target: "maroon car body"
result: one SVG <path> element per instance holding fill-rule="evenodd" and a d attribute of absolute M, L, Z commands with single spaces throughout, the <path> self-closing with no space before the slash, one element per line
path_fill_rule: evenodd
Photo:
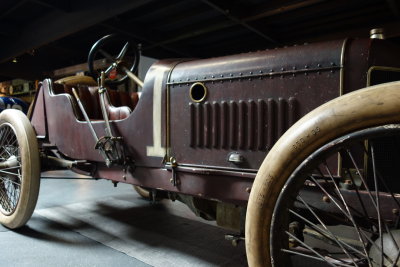
<path fill-rule="evenodd" d="M 126 157 L 125 164 L 106 167 L 103 159 L 97 151 L 86 121 L 78 119 L 76 101 L 72 96 L 55 89 L 61 86 L 48 79 L 43 81 L 34 103 L 30 118 L 43 151 L 58 151 L 59 156 L 71 160 L 83 160 L 90 169 L 93 177 L 128 183 L 158 190 L 190 195 L 199 198 L 246 205 L 253 180 L 263 159 L 278 138 L 296 121 L 305 114 L 329 100 L 368 85 L 399 79 L 400 62 L 397 60 L 400 50 L 388 41 L 373 39 L 348 39 L 342 40 L 288 47 L 217 58 L 196 60 L 163 60 L 154 64 L 147 73 L 139 103 L 126 118 L 111 121 L 112 130 L 123 138 Z M 104 135 L 104 120 L 93 120 L 93 125 L 99 136 Z M 175 185 L 171 178 L 175 176 Z M 93 98 L 88 103 L 97 101 Z"/>

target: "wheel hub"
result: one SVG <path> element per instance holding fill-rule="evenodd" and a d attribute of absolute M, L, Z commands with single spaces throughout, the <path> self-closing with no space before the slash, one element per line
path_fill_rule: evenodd
<path fill-rule="evenodd" d="M 396 266 L 400 266 L 400 260 L 398 254 L 400 251 L 398 247 L 400 243 L 400 229 L 391 231 L 391 235 L 387 233 L 382 234 L 383 250 L 383 266 Z M 377 238 L 374 243 L 371 247 L 369 252 L 369 256 L 372 262 L 372 266 L 380 266 L 382 258 L 381 245 L 381 239 Z M 396 260 L 396 264 L 394 265 L 393 264 Z"/>

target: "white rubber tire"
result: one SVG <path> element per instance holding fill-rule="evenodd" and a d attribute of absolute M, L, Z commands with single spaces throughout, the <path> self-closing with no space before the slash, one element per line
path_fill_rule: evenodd
<path fill-rule="evenodd" d="M 40 185 L 40 163 L 38 145 L 35 132 L 27 117 L 20 110 L 6 109 L 0 115 L 0 126 L 6 124 L 10 125 L 13 129 L 17 140 L 20 151 L 21 176 L 20 195 L 16 206 L 12 213 L 8 214 L 0 213 L 0 223 L 8 228 L 13 229 L 23 226 L 31 217 L 37 202 Z M 0 136 L 0 143 L 2 141 Z"/>

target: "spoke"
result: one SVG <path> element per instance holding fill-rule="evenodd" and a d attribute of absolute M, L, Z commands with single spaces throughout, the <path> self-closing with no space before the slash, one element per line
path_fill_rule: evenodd
<path fill-rule="evenodd" d="M 302 199 L 300 195 L 298 197 L 300 200 L 313 215 L 328 233 L 329 235 L 330 236 L 334 238 L 334 240 L 348 257 L 352 259 L 353 262 L 356 266 L 356 264 L 352 258 L 349 254 L 347 250 L 344 248 L 342 243 L 337 239 L 336 235 L 335 235 L 330 231 L 326 225 L 321 219 L 307 203 Z M 345 246 L 346 246 L 356 252 L 360 253 L 362 256 L 367 257 L 367 255 L 362 253 L 358 250 L 349 245 L 346 244 L 348 243 L 343 242 Z"/>
<path fill-rule="evenodd" d="M 13 187 L 11 183 L 9 184 L 8 185 L 8 190 L 7 190 L 10 195 L 10 199 L 9 197 L 12 207 L 16 206 L 14 205 L 15 203 L 15 191 L 16 191 L 14 187 Z"/>
<path fill-rule="evenodd" d="M 380 242 L 381 252 L 382 250 L 383 252 L 383 241 L 382 232 L 383 234 L 382 227 L 382 222 L 384 226 L 387 233 L 391 238 L 393 242 L 397 249 L 399 251 L 399 247 L 390 230 L 386 222 L 381 218 L 380 209 L 380 200 L 379 196 L 378 179 L 382 182 L 387 191 L 390 192 L 391 195 L 399 207 L 399 203 L 393 193 L 388 187 L 385 182 L 385 181 L 379 174 L 378 170 L 376 169 L 375 156 L 374 147 L 372 141 L 371 144 L 371 158 L 373 173 L 374 184 L 375 190 L 376 209 L 378 217 L 378 227 Z M 382 255 L 381 264 L 383 264 L 383 255 L 384 253 L 382 252 Z M 364 145 L 364 153 L 368 153 Z M 397 263 L 396 262 L 395 260 L 393 264 Z"/>
<path fill-rule="evenodd" d="M 394 200 L 400 210 L 400 204 L 393 192 L 387 185 L 385 181 L 382 177 L 379 172 L 376 168 L 375 162 L 375 158 L 374 149 L 371 141 L 371 152 L 374 177 L 374 181 L 376 193 L 376 198 L 378 202 L 379 199 L 378 195 L 377 193 L 378 189 L 377 187 L 378 183 L 376 178 L 380 179 L 379 180 L 383 185 L 386 191 L 389 192 L 393 200 Z M 399 247 L 392 234 L 387 224 L 384 220 L 379 220 L 379 227 L 381 227 L 381 222 L 383 222 L 386 231 L 391 238 L 398 251 Z M 396 220 L 395 227 L 396 230 L 398 228 L 399 220 L 399 215 Z M 364 153 L 368 155 L 368 152 L 365 146 L 362 146 L 364 151 Z M 380 208 L 378 209 L 377 207 L 378 218 L 381 218 L 380 213 Z"/>
<path fill-rule="evenodd" d="M 375 225 L 375 222 L 371 220 L 365 207 L 364 202 L 361 197 L 361 195 L 359 191 L 357 186 L 355 186 L 354 189 L 355 189 L 358 200 L 361 205 L 363 212 L 363 218 L 367 219 L 368 221 L 371 225 L 371 229 L 372 231 L 372 226 Z M 354 178 L 349 169 L 348 167 L 347 170 L 347 171 L 349 175 L 353 185 L 356 185 Z"/>
<path fill-rule="evenodd" d="M 383 248 L 384 250 L 382 223 L 383 223 L 387 233 L 391 238 L 393 243 L 396 247 L 397 250 L 399 250 L 399 247 L 390 230 L 388 226 L 384 220 L 382 219 L 380 211 L 380 201 L 379 194 L 378 181 L 375 158 L 374 146 L 373 145 L 371 141 L 371 158 L 373 173 L 374 184 L 375 190 L 375 196 L 377 205 L 378 229 L 380 242 L 381 256 L 381 261 L 380 263 L 382 267 L 384 262 L 383 256 L 384 258 Z M 392 263 L 394 264 L 398 261 L 396 260 Z"/>
<path fill-rule="evenodd" d="M 285 249 L 281 249 L 282 252 L 290 253 L 291 254 L 298 255 L 304 257 L 310 258 L 315 260 L 324 261 L 322 262 L 327 262 L 327 260 L 325 258 L 321 259 L 320 257 L 316 257 L 311 255 L 306 254 L 292 250 Z M 343 266 L 351 266 L 351 265 L 336 263 L 337 264 L 332 266 L 338 266 L 336 265 Z"/>
<path fill-rule="evenodd" d="M 8 157 L 6 158 L 0 157 L 0 162 L 3 162 L 8 160 L 10 158 Z M 11 155 L 14 157 L 20 162 L 21 158 L 19 155 Z"/>
<path fill-rule="evenodd" d="M 0 173 L 3 173 L 4 174 L 16 176 L 20 178 L 20 175 L 16 173 L 9 172 L 5 171 L 2 169 L 0 169 Z"/>
<path fill-rule="evenodd" d="M 391 209 L 400 209 L 400 196 L 396 187 L 386 175 L 386 165 L 391 174 L 395 175 L 395 166 L 385 164 L 381 160 L 379 137 L 387 138 L 387 128 L 378 127 L 355 132 L 345 136 L 344 142 L 338 142 L 339 138 L 325 144 L 314 152 L 293 171 L 279 196 L 279 201 L 275 206 L 276 217 L 271 227 L 271 246 L 273 245 L 271 252 L 274 259 L 279 260 L 280 266 L 290 257 L 295 258 L 299 256 L 321 261 L 330 266 L 381 266 L 399 266 L 400 256 L 400 241 L 395 237 L 400 226 L 400 216 L 390 214 Z M 343 164 L 340 168 L 349 172 L 342 176 L 336 173 L 336 163 L 332 160 L 339 152 L 342 157 Z M 355 188 L 343 188 L 339 182 L 349 178 Z M 300 225 L 300 232 L 291 228 L 290 221 L 294 221 Z M 396 142 L 396 150 L 400 146 L 400 142 Z M 330 203 L 325 205 L 321 201 L 323 195 L 323 201 Z"/>
<path fill-rule="evenodd" d="M 7 170 L 18 169 L 22 167 L 23 166 L 19 165 L 17 166 L 11 167 L 0 169 L 0 171 L 5 170 Z"/>
<path fill-rule="evenodd" d="M 122 49 L 119 54 L 116 58 L 118 60 L 122 60 L 124 57 L 129 48 L 130 44 L 131 43 L 127 42 L 126 43 Z"/>
<path fill-rule="evenodd" d="M 322 190 L 325 195 L 329 197 L 329 198 L 343 214 L 350 220 L 351 220 L 351 216 L 343 209 L 332 195 L 323 187 L 317 181 L 314 177 L 310 175 L 309 178 L 312 179 L 315 184 Z"/>
<path fill-rule="evenodd" d="M 375 157 L 374 148 L 371 142 L 371 155 L 373 174 L 374 184 L 375 190 L 375 194 L 377 211 L 378 223 L 378 230 L 380 242 L 381 250 L 380 266 L 383 266 L 384 259 L 383 258 L 383 245 L 382 226 L 382 220 L 380 212 L 380 204 L 379 191 L 376 173 Z M 397 247 L 397 245 L 394 239 L 393 240 Z"/>
<path fill-rule="evenodd" d="M 325 257 L 324 257 L 319 253 L 308 245 L 306 244 L 295 236 L 289 232 L 287 231 L 285 231 L 285 233 L 294 239 L 301 244 L 302 244 L 302 246 L 306 248 L 312 252 L 316 255 L 323 261 L 327 263 L 331 266 L 336 266 L 326 260 Z M 343 265 L 346 266 L 351 266 L 349 265 Z"/>
<path fill-rule="evenodd" d="M 10 158 L 12 155 L 7 149 L 4 150 L 8 155 Z"/>
<path fill-rule="evenodd" d="M 12 208 L 10 204 L 10 199 L 4 190 L 0 190 L 0 196 L 2 201 L 1 202 L 1 206 L 5 208 L 3 209 L 8 212 L 11 212 Z M 6 189 L 5 187 L 4 189 Z"/>
<path fill-rule="evenodd" d="M 12 183 L 9 184 L 11 195 L 13 196 L 11 197 L 13 204 L 13 206 L 16 206 L 17 202 L 19 198 L 20 192 L 20 185 L 14 186 L 14 184 Z"/>
<path fill-rule="evenodd" d="M 379 172 L 379 170 L 377 170 L 377 176 L 382 183 L 385 188 L 386 191 L 389 192 L 393 199 L 397 205 L 400 210 L 400 204 L 398 200 L 395 196 L 393 192 L 387 185 L 385 181 L 382 177 Z"/>
<path fill-rule="evenodd" d="M 349 258 L 351 258 L 351 257 L 348 253 L 342 246 L 345 246 L 350 249 L 359 254 L 365 258 L 368 257 L 368 256 L 356 248 L 336 238 L 336 236 L 328 229 L 324 230 L 319 227 L 318 226 L 299 214 L 293 211 L 294 210 L 289 210 L 290 212 L 306 223 L 312 228 L 329 239 L 335 241 L 342 249 Z"/>
<path fill-rule="evenodd" d="M 4 138 L 3 139 L 4 133 L 4 127 L 2 128 L 0 128 L 0 140 L 3 140 L 0 142 L 3 142 Z"/>
<path fill-rule="evenodd" d="M 382 222 L 384 226 L 386 231 L 391 238 L 398 251 L 399 247 L 390 230 L 386 222 L 381 218 L 380 210 L 379 192 L 378 183 L 378 179 L 382 182 L 387 191 L 390 192 L 391 196 L 400 208 L 399 203 L 393 193 L 388 187 L 386 184 L 384 179 L 380 176 L 378 171 L 376 168 L 375 159 L 375 155 L 373 143 L 371 141 L 371 158 L 373 173 L 374 184 L 375 190 L 375 197 L 376 203 L 375 205 L 378 217 L 378 226 L 379 236 L 381 245 L 381 249 L 383 252 L 383 241 L 382 232 L 383 234 L 382 227 Z M 368 156 L 368 151 L 367 151 L 365 146 L 363 144 L 362 146 L 364 151 Z M 383 264 L 383 254 L 385 253 L 382 253 L 382 259 L 381 264 Z M 353 164 L 355 165 L 355 163 L 353 160 Z M 367 189 L 366 182 L 365 184 L 365 185 Z"/>
<path fill-rule="evenodd" d="M 13 137 L 12 135 L 12 139 L 13 141 L 7 144 L 7 146 L 4 145 L 3 148 L 4 146 L 4 152 L 6 152 L 8 156 L 7 158 L 11 156 L 15 155 L 15 153 L 18 149 L 19 148 L 15 145 L 18 144 L 17 141 L 17 140 L 14 135 Z M 12 149 L 14 150 L 11 150 Z"/>
<path fill-rule="evenodd" d="M 357 232 L 358 237 L 360 241 L 363 245 L 364 252 L 368 255 L 367 249 L 362 238 L 360 229 L 358 225 L 356 223 L 354 217 L 353 217 L 347 202 L 345 201 L 344 197 L 339 188 L 335 182 L 329 167 L 326 162 L 324 162 L 326 169 L 333 183 L 338 194 L 339 195 L 343 205 L 344 205 L 346 210 L 353 225 Z M 367 257 L 367 259 L 370 265 L 371 265 L 371 263 L 369 257 Z"/>
<path fill-rule="evenodd" d="M 387 193 L 388 191 L 394 201 L 400 210 L 400 204 L 396 197 L 395 196 L 392 190 L 389 189 L 385 181 L 382 177 L 379 172 L 379 170 L 376 170 L 376 174 L 379 180 L 383 185 Z M 397 217 L 394 229 L 397 229 L 399 225 L 399 221 L 400 217 L 398 215 Z M 387 232 L 392 236 L 392 240 L 393 238 L 392 234 L 388 229 L 388 228 L 387 224 L 383 221 Z M 397 249 L 399 249 L 397 242 L 395 242 Z"/>
<path fill-rule="evenodd" d="M 333 184 L 335 187 L 336 191 L 330 191 L 332 196 L 335 196 L 344 206 L 344 202 L 343 200 L 344 198 L 338 188 L 337 184 L 334 179 L 333 174 L 332 176 L 331 172 L 327 166 L 326 161 L 324 164 L 326 169 L 327 169 L 328 174 L 331 181 L 330 183 L 328 180 L 319 168 L 319 166 L 317 169 L 321 176 L 323 176 L 324 179 L 327 184 Z M 352 207 L 349 207 L 353 213 L 355 213 L 361 216 L 362 216 L 362 213 L 361 213 L 356 209 Z M 361 201 L 360 199 L 361 203 L 364 203 Z"/>
<path fill-rule="evenodd" d="M 314 182 L 329 198 L 338 208 L 351 222 L 351 216 L 348 215 L 346 211 L 343 210 L 343 209 L 329 193 L 311 176 L 309 176 Z M 371 245 L 376 247 L 379 250 L 381 250 L 381 247 L 379 246 L 373 241 L 371 239 L 364 231 L 357 231 L 357 235 L 361 233 L 364 238 L 368 240 L 368 241 Z M 386 255 L 384 255 L 385 258 L 392 263 L 392 260 Z M 367 256 L 368 254 L 366 250 L 365 245 L 363 245 L 364 252 Z M 368 256 L 367 261 L 368 259 L 369 266 L 372 266 L 370 260 Z M 360 242 L 363 244 L 364 244 L 363 240 L 362 240 L 359 235 Z M 359 230 L 359 228 L 355 226 L 356 230 Z M 353 224 L 354 227 L 354 222 L 352 222 Z"/>
<path fill-rule="evenodd" d="M 398 249 L 397 254 L 393 263 L 391 266 L 392 267 L 397 267 L 397 263 L 400 257 L 400 249 L 399 251 Z"/>
<path fill-rule="evenodd" d="M 5 182 L 9 182 L 19 186 L 20 188 L 21 184 L 6 178 L 0 176 L 0 180 L 4 181 Z"/>
<path fill-rule="evenodd" d="M 347 211 L 347 212 L 340 206 L 332 196 L 332 195 L 327 192 L 314 178 L 315 177 L 310 176 L 310 177 L 317 185 L 330 199 L 339 209 L 351 222 L 357 233 L 359 240 L 363 245 L 363 249 L 365 254 L 368 255 L 367 250 L 364 243 L 362 239 L 360 230 L 356 224 L 353 217 L 351 216 L 350 212 L 346 203 L 342 203 L 344 204 Z M 368 256 L 367 258 L 368 262 L 370 266 L 372 266 L 370 260 Z M 334 182 L 335 186 L 338 186 L 335 184 Z M 343 198 L 342 201 L 344 201 Z"/>
<path fill-rule="evenodd" d="M 3 150 L 1 154 L 1 157 L 6 160 L 12 156 L 16 155 L 15 154 L 14 152 L 18 151 L 18 147 L 12 146 L 10 145 L 6 145 L 8 146 L 3 146 Z M 13 143 L 15 143 L 14 141 Z M 12 149 L 14 150 L 11 150 Z"/>
<path fill-rule="evenodd" d="M 327 178 L 326 179 L 326 175 L 324 175 L 320 168 L 321 167 L 317 167 L 316 169 L 320 175 L 327 185 L 331 184 Z M 332 196 L 334 196 L 338 199 L 340 200 L 340 198 L 338 194 L 334 191 L 330 191 Z M 334 184 L 335 182 L 333 177 L 332 175 L 332 179 L 331 182 L 332 180 Z M 325 165 L 327 164 L 325 163 L 324 163 Z"/>
<path fill-rule="evenodd" d="M 0 138 L 1 142 L 0 140 L 0 146 L 2 147 L 4 146 L 4 142 L 6 142 L 8 138 L 7 139 L 9 132 L 9 128 L 7 127 L 8 128 L 4 128 L 7 126 L 3 126 L 5 127 L 0 128 L 1 132 L 0 133 L 1 134 Z"/>
<path fill-rule="evenodd" d="M 298 252 L 293 250 L 285 249 L 281 249 L 282 252 L 290 253 L 293 254 L 309 258 L 321 261 L 326 261 L 321 259 L 321 258 L 306 254 Z"/>
<path fill-rule="evenodd" d="M 353 164 L 353 165 L 358 173 L 363 184 L 366 189 L 374 207 L 377 208 L 374 198 L 366 182 L 364 177 L 361 172 L 352 155 L 349 149 L 346 150 L 346 151 L 350 158 Z"/>
<path fill-rule="evenodd" d="M 12 156 L 15 156 L 17 151 L 19 150 L 19 147 L 17 146 L 13 146 L 14 149 L 11 151 Z M 13 141 L 13 144 L 18 142 L 17 141 L 16 139 L 14 143 Z"/>
<path fill-rule="evenodd" d="M 380 181 L 383 185 L 386 191 L 390 193 L 393 199 L 396 203 L 399 209 L 400 209 L 400 203 L 395 196 L 393 192 L 387 185 L 385 181 L 379 171 L 380 170 L 376 170 L 377 177 L 378 177 Z M 365 146 L 362 146 L 364 151 L 364 153 L 368 155 L 368 152 Z M 396 228 L 398 228 L 397 226 Z"/>
<path fill-rule="evenodd" d="M 1 147 L 5 146 L 5 142 L 8 142 L 9 140 L 9 135 L 13 133 L 13 132 L 12 128 L 8 127 L 2 132 L 6 132 L 1 136 Z"/>
<path fill-rule="evenodd" d="M 367 235 L 363 232 L 362 232 L 365 239 L 367 239 L 369 243 L 370 244 L 378 249 L 378 250 L 383 251 L 383 249 L 378 245 Z M 392 259 L 387 255 L 384 252 L 383 254 L 384 258 L 391 263 L 393 263 Z"/>

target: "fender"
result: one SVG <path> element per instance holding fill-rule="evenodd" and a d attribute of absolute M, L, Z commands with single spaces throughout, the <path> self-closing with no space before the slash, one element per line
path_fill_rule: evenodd
<path fill-rule="evenodd" d="M 254 181 L 249 200 L 246 217 L 245 235 L 246 249 L 249 266 L 270 266 L 269 239 L 270 223 L 276 200 L 283 185 L 294 170 L 306 157 L 323 144 L 347 133 L 369 127 L 385 124 L 400 122 L 400 82 L 392 82 L 361 89 L 337 98 L 324 104 L 307 114 L 289 129 L 277 142 L 265 158 Z"/>

